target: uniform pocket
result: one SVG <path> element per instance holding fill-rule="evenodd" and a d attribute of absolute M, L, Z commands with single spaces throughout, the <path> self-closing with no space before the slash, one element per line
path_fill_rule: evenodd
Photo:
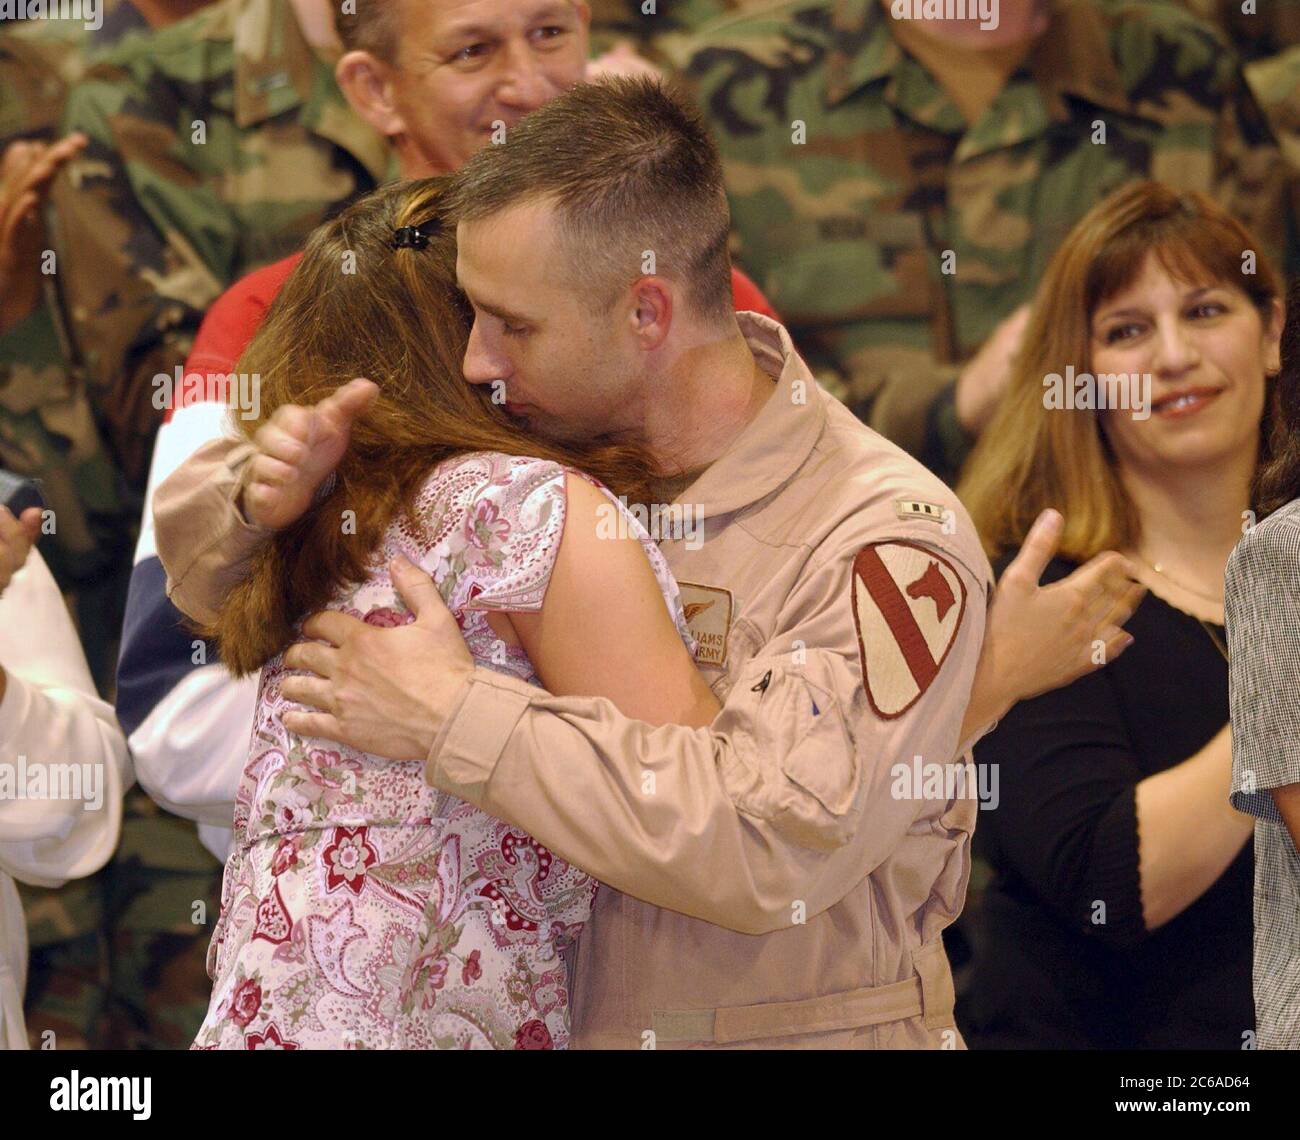
<path fill-rule="evenodd" d="M 788 658 L 767 658 L 751 663 L 737 681 L 718 727 L 725 732 L 737 727 L 732 737 L 741 766 L 728 777 L 738 807 L 768 822 L 800 844 L 819 849 L 834 849 L 848 840 L 850 832 L 846 824 L 862 787 L 862 776 L 837 698 L 829 688 L 808 678 L 809 666 L 793 666 Z"/>

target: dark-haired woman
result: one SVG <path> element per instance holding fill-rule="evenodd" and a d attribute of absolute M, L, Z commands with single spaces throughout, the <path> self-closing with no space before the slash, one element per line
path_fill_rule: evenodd
<path fill-rule="evenodd" d="M 1254 1031 L 1250 994 L 1250 820 L 1226 802 L 1232 754 L 1221 584 L 1260 461 L 1283 318 L 1277 277 L 1263 258 L 1246 274 L 1256 244 L 1240 225 L 1211 200 L 1148 182 L 1125 186 L 1094 207 L 1069 234 L 1045 274 L 1004 404 L 973 456 L 960 492 L 995 562 L 1017 549 L 1038 510 L 1055 505 L 1066 519 L 1056 575 L 1103 548 L 1126 553 L 1149 593 L 1126 626 L 1136 641 L 1123 657 L 1063 688 L 1017 705 L 976 749 L 976 761 L 998 772 L 1001 804 L 983 815 L 975 838 L 995 869 L 978 930 L 974 972 L 962 1028 L 975 1048 L 1241 1048 Z M 1066 400 L 1057 389 L 1067 375 L 1076 380 Z"/>
<path fill-rule="evenodd" d="M 1228 562 L 1225 589 L 1226 624 L 1230 654 L 1230 702 L 1233 740 L 1232 805 L 1255 817 L 1254 954 L 1253 973 L 1258 1042 L 1260 1048 L 1299 1049 L 1300 1045 L 1300 789 L 1300 296 L 1292 289 L 1282 343 L 1283 370 L 1273 396 L 1272 460 L 1258 472 L 1251 499 L 1258 524 L 1248 529 Z"/>

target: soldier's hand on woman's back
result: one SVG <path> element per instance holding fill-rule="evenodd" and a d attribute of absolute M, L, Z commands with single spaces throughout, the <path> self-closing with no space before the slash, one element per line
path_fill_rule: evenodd
<path fill-rule="evenodd" d="M 243 511 L 248 523 L 268 529 L 279 529 L 297 520 L 310 506 L 319 487 L 334 470 L 347 449 L 354 421 L 369 407 L 379 392 L 377 384 L 357 377 L 312 407 L 282 405 L 253 435 L 256 453 L 245 468 L 241 494 Z"/>
<path fill-rule="evenodd" d="M 36 308 L 41 290 L 41 262 L 46 242 L 42 213 L 52 180 L 60 168 L 87 144 L 86 136 L 76 133 L 51 144 L 36 141 L 18 140 L 8 144 L 0 158 L 0 335 L 17 324 Z"/>
<path fill-rule="evenodd" d="M 1128 560 L 1114 551 L 1101 553 L 1065 578 L 1044 586 L 1039 583 L 1046 567 L 1056 553 L 1064 520 L 1057 511 L 1045 511 L 1036 521 L 1017 556 L 1002 574 L 988 613 L 981 654 L 961 739 L 1001 717 L 1018 701 L 1057 689 L 1115 659 L 1134 640 L 1123 628 L 1145 593 Z"/>

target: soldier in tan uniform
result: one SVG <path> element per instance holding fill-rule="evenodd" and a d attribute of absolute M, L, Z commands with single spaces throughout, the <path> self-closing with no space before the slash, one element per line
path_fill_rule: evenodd
<path fill-rule="evenodd" d="M 591 169 L 591 184 L 569 183 L 579 195 L 605 193 L 603 179 L 677 177 L 716 191 L 706 233 L 725 273 L 725 204 L 716 154 L 697 118 L 649 82 L 578 86 L 519 123 L 504 146 L 487 148 L 462 173 L 460 275 L 477 313 L 464 368 L 471 383 L 501 382 L 534 431 L 588 430 L 606 387 L 559 388 L 584 367 L 583 346 L 633 312 L 655 355 L 644 377 L 681 414 L 649 442 L 664 472 L 663 497 L 701 524 L 659 536 L 700 646 L 697 662 L 723 706 L 710 727 L 652 726 L 623 717 L 609 700 L 555 695 L 472 666 L 457 625 L 424 575 L 394 569 L 415 623 L 383 631 L 334 613 L 329 638 L 293 646 L 284 660 L 301 674 L 282 681 L 285 697 L 329 712 L 285 713 L 285 726 L 397 759 L 425 759 L 428 781 L 520 827 L 603 882 L 574 968 L 574 1042 L 583 1047 L 783 1046 L 960 1047 L 942 931 L 962 908 L 977 806 L 969 772 L 959 785 L 950 765 L 1001 707 L 972 697 L 992 576 L 968 517 L 949 489 L 820 390 L 780 324 L 719 305 L 714 316 L 676 265 L 699 265 L 662 233 L 618 238 L 658 250 L 660 274 L 639 277 L 607 314 L 582 302 L 588 328 L 559 327 L 514 311 L 531 297 L 600 288 L 602 264 L 568 285 L 552 229 L 565 199 L 556 184 Z M 210 443 L 157 490 L 157 543 L 177 606 L 206 622 L 268 530 L 299 515 L 346 445 L 346 425 L 299 407 L 259 429 L 256 444 Z M 664 203 L 670 225 L 699 218 L 670 187 L 653 182 L 623 200 L 633 219 Z M 649 134 L 661 162 L 639 163 Z M 564 169 L 545 176 L 563 139 Z M 304 635 L 320 639 L 319 614 L 305 622 Z M 533 336 L 528 349 L 506 349 L 517 336 Z"/>

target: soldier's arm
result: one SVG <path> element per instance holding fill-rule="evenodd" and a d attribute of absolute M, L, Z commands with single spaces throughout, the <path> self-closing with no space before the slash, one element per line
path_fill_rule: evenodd
<path fill-rule="evenodd" d="M 173 605 L 201 625 L 212 625 L 228 590 L 245 575 L 250 559 L 271 532 L 247 521 L 240 506 L 244 470 L 256 451 L 250 442 L 225 435 L 205 443 L 158 485 L 153 495 L 153 518 L 158 556 L 166 573 L 166 592 Z"/>
<path fill-rule="evenodd" d="M 223 455 L 234 442 L 223 438 L 227 429 L 225 404 L 202 400 L 179 409 L 160 430 L 150 476 L 150 492 L 142 518 L 121 635 L 116 704 L 117 719 L 127 733 L 139 783 L 153 800 L 172 813 L 207 824 L 230 828 L 239 781 L 247 755 L 247 729 L 255 714 L 258 677 L 235 680 L 216 657 L 216 647 L 197 638 L 167 594 L 165 573 L 158 555 L 151 496 L 197 447 L 218 444 L 211 450 Z M 181 508 L 181 521 L 191 506 Z"/>
<path fill-rule="evenodd" d="M 121 465 L 132 483 L 143 484 L 152 440 L 158 423 L 156 375 L 171 377 L 184 362 L 203 313 L 233 272 L 239 230 L 229 210 L 209 188 L 203 149 L 193 141 L 199 116 L 160 81 L 148 85 L 129 70 L 103 64 L 70 91 L 64 118 L 66 130 L 82 132 L 89 140 L 85 150 L 56 181 L 54 191 L 55 248 L 58 254 L 57 279 L 70 320 L 72 336 Z"/>
<path fill-rule="evenodd" d="M 854 602 L 854 562 L 862 546 L 827 551 L 790 596 L 781 629 L 738 673 L 720 713 L 708 728 L 647 724 L 625 718 L 609 700 L 552 696 L 518 680 L 476 668 L 430 753 L 426 771 L 429 782 L 529 831 L 554 851 L 627 894 L 740 932 L 774 931 L 833 906 L 890 854 L 928 806 L 911 793 L 895 795 L 896 764 L 910 765 L 915 755 L 944 765 L 953 759 L 983 635 L 985 584 L 953 558 L 947 562 L 960 578 L 965 596 L 950 647 L 914 701 L 895 715 L 878 712 L 865 687 Z M 954 828 L 973 826 L 974 802 L 949 812 Z"/>

